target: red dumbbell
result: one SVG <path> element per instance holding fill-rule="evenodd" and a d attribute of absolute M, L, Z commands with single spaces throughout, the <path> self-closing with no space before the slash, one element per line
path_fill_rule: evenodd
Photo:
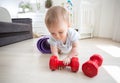
<path fill-rule="evenodd" d="M 72 73 L 73 72 L 77 72 L 79 69 L 79 62 L 77 57 L 73 57 L 71 60 L 70 64 L 66 65 L 64 65 L 63 61 L 59 60 L 58 60 L 57 56 L 54 56 L 54 55 L 50 57 L 49 66 L 52 71 L 53 71 L 59 68 L 60 67 L 70 66 L 71 68 Z"/>
<path fill-rule="evenodd" d="M 82 65 L 82 69 L 83 73 L 89 77 L 93 77 L 97 75 L 98 73 L 98 66 L 99 68 L 102 64 L 103 60 L 102 56 L 101 56 L 98 54 L 94 54 L 94 55 L 90 57 L 90 60 L 86 62 Z"/>

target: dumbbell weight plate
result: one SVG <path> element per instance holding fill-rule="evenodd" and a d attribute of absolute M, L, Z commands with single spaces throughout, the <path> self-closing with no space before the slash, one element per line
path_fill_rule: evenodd
<path fill-rule="evenodd" d="M 49 66 L 52 71 L 53 71 L 57 69 L 58 69 L 58 63 L 57 56 L 52 56 L 50 57 Z"/>
<path fill-rule="evenodd" d="M 77 72 L 79 69 L 79 61 L 77 57 L 73 57 L 71 61 L 71 71 L 73 72 Z"/>
<path fill-rule="evenodd" d="M 86 76 L 87 75 L 89 77 L 93 77 L 97 75 L 98 71 L 98 67 L 97 64 L 96 64 L 91 61 L 88 61 L 82 65 L 82 70 Z"/>
<path fill-rule="evenodd" d="M 102 55 L 101 57 L 99 54 L 95 54 L 89 58 L 91 59 L 89 60 L 96 61 L 99 67 L 100 65 L 101 67 L 101 65 L 103 61 Z"/>

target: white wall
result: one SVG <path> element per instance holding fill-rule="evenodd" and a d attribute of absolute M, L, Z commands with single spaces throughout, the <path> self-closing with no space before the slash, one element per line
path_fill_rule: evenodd
<path fill-rule="evenodd" d="M 0 6 L 1 6 L 7 9 L 10 13 L 11 17 L 17 17 L 18 9 L 18 5 L 20 1 L 21 0 L 0 0 Z"/>
<path fill-rule="evenodd" d="M 120 6 L 120 0 L 84 0 L 82 1 L 87 1 L 92 2 L 90 3 L 94 6 L 95 12 L 95 21 L 94 32 L 94 36 L 97 37 L 110 38 L 112 39 L 113 38 L 114 40 L 116 34 L 118 38 L 120 39 L 120 37 L 118 37 L 119 34 L 120 36 L 120 34 L 117 33 L 117 35 L 116 32 L 114 32 L 118 30 L 120 33 L 120 29 L 119 31 L 117 27 L 119 27 L 120 25 L 120 8 L 119 10 Z"/>
<path fill-rule="evenodd" d="M 100 37 L 111 38 L 113 34 L 114 21 L 113 23 L 114 16 L 115 2 L 115 0 L 102 0 L 101 8 L 102 6 L 101 11 L 100 21 L 99 32 L 98 36 Z"/>
<path fill-rule="evenodd" d="M 17 17 L 17 13 L 19 12 L 19 3 L 23 0 L 0 0 L 0 6 L 5 7 L 10 13 L 11 17 L 14 17 L 12 18 Z M 36 10 L 34 11 L 38 10 L 35 8 L 37 7 L 36 4 L 37 1 L 42 1 L 40 5 L 42 6 L 44 5 L 44 1 L 46 0 L 25 0 L 26 2 L 30 1 L 31 5 L 32 3 L 33 11 Z M 46 9 L 43 7 L 42 7 L 42 9 Z"/>
<path fill-rule="evenodd" d="M 98 37 L 99 33 L 100 23 L 101 11 L 102 1 L 100 0 L 95 0 L 96 3 L 94 3 L 95 13 L 95 18 L 94 31 L 93 35 L 94 33 L 94 37 Z"/>
<path fill-rule="evenodd" d="M 115 4 L 116 2 L 115 6 L 115 10 L 114 19 L 113 18 L 114 22 L 114 26 L 113 29 L 114 27 L 112 39 L 118 42 L 120 42 L 120 0 L 116 0 Z"/>
<path fill-rule="evenodd" d="M 100 37 L 108 38 L 113 39 L 116 37 L 117 37 L 117 40 L 118 38 L 120 42 L 120 37 L 118 36 L 120 36 L 119 32 L 120 34 L 120 29 L 118 28 L 120 25 L 120 8 L 119 10 L 120 6 L 120 0 L 102 0 L 101 6 L 100 10 L 101 8 L 100 13 L 100 20 L 98 25 L 99 25 L 97 30 L 95 31 L 99 31 L 98 32 L 97 36 Z"/>
<path fill-rule="evenodd" d="M 100 21 L 100 17 L 101 13 L 100 15 L 101 11 L 101 0 L 81 0 L 80 5 L 80 10 L 79 8 L 80 12 L 79 13 L 81 14 L 79 19 L 81 19 L 80 22 L 80 33 L 82 37 L 83 38 L 92 37 L 93 34 L 95 35 L 93 36 L 98 36 L 99 30 Z M 90 34 L 91 32 L 92 34 Z"/>

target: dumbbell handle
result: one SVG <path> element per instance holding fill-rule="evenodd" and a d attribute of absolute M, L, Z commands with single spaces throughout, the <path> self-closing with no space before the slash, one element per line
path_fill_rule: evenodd
<path fill-rule="evenodd" d="M 100 67 L 103 61 L 103 57 L 97 54 L 94 55 L 90 57 L 90 61 L 91 61 L 96 64 L 99 66 L 97 67 Z"/>
<path fill-rule="evenodd" d="M 72 58 L 71 62 L 67 65 L 62 62 L 64 61 L 59 60 L 58 62 L 58 66 L 61 67 L 70 66 L 72 71 L 73 72 L 77 72 L 79 68 L 79 63 L 78 58 L 74 57 L 75 58 Z"/>
<path fill-rule="evenodd" d="M 98 62 L 98 60 L 89 60 L 91 61 L 96 64 L 97 64 L 98 68 L 99 67 Z"/>
<path fill-rule="evenodd" d="M 67 65 L 64 64 L 63 61 L 59 60 L 58 63 L 59 66 L 70 66 L 71 64 L 70 63 Z"/>

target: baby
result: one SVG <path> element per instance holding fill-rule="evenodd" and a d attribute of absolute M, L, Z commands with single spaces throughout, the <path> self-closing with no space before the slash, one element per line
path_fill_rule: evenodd
<path fill-rule="evenodd" d="M 51 51 L 52 55 L 60 56 L 58 55 L 61 53 L 62 53 L 66 54 L 64 60 L 63 58 L 63 62 L 66 66 L 67 65 L 71 62 L 71 58 L 77 56 L 78 54 L 77 49 L 79 45 L 78 36 L 77 30 L 76 32 L 73 28 L 70 28 L 69 13 L 65 10 L 66 9 L 60 6 L 54 6 L 52 7 L 47 11 L 45 19 L 45 23 L 47 27 L 47 28 L 50 33 L 51 34 L 49 39 L 48 41 L 50 44 Z"/>

